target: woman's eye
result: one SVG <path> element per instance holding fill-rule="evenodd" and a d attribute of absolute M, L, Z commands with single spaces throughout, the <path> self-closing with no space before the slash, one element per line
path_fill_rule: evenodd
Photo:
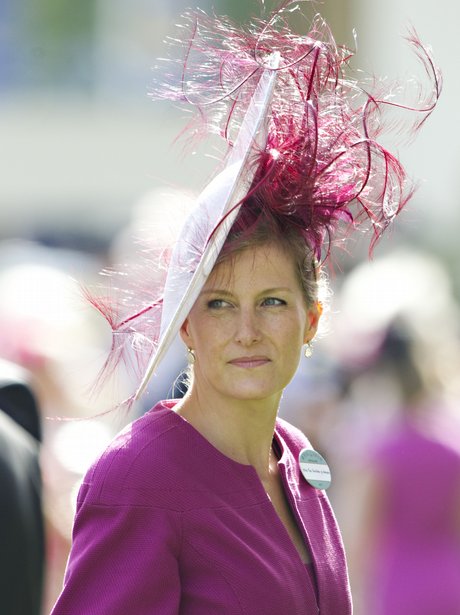
<path fill-rule="evenodd" d="M 273 297 L 269 297 L 265 299 L 264 299 L 262 303 L 262 305 L 269 306 L 279 306 L 286 305 L 286 301 L 283 300 L 278 298 Z"/>
<path fill-rule="evenodd" d="M 230 305 L 227 301 L 220 299 L 212 299 L 214 300 L 210 300 L 207 304 L 208 309 L 218 309 L 229 306 Z"/>

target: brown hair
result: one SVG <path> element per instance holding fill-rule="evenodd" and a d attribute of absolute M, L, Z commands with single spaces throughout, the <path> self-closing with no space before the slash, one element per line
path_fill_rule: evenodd
<path fill-rule="evenodd" d="M 283 222 L 279 218 L 260 211 L 256 218 L 248 224 L 247 220 L 242 221 L 243 216 L 239 216 L 230 231 L 216 263 L 217 264 L 239 254 L 247 249 L 265 245 L 273 244 L 279 247 L 292 257 L 301 287 L 308 307 L 318 301 L 320 272 L 319 265 L 311 249 L 297 226 Z"/>

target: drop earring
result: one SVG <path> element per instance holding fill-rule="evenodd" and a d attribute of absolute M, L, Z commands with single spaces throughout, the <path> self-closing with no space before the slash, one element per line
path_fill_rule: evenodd
<path fill-rule="evenodd" d="M 306 358 L 310 358 L 312 356 L 313 352 L 311 342 L 308 342 L 305 346 L 304 351 L 304 355 Z"/>
<path fill-rule="evenodd" d="M 190 364 L 194 364 L 195 360 L 195 354 L 193 349 L 189 347 L 187 349 L 188 356 L 188 360 Z"/>

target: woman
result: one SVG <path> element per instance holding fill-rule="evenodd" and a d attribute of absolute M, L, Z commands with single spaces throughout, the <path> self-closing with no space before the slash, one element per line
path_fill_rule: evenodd
<path fill-rule="evenodd" d="M 366 486 L 362 506 L 360 533 L 359 568 L 367 571 L 363 588 L 364 613 L 404 615 L 456 615 L 460 610 L 460 455 L 458 422 L 451 413 L 439 374 L 445 374 L 436 364 L 437 358 L 435 352 L 422 352 L 428 349 L 418 335 L 409 328 L 403 316 L 388 326 L 379 352 L 370 366 L 370 373 L 382 374 L 386 382 L 390 381 L 399 393 L 400 406 L 393 415 L 393 420 L 364 458 L 362 475 Z M 436 285 L 442 277 L 435 267 L 436 279 L 429 276 L 429 267 L 425 267 L 425 278 Z M 419 316 L 412 308 L 410 325 L 419 322 Z"/>
<path fill-rule="evenodd" d="M 187 395 L 180 401 L 163 402 L 123 432 L 86 478 L 80 497 L 66 587 L 53 613 L 213 613 L 308 613 L 351 613 L 350 600 L 342 542 L 324 492 L 314 488 L 300 475 L 298 457 L 301 450 L 310 445 L 302 434 L 276 418 L 281 392 L 296 371 L 302 345 L 313 339 L 320 313 L 315 289 L 314 268 L 310 268 L 307 291 L 300 275 L 298 258 L 286 236 L 271 233 L 271 237 L 225 256 L 216 265 L 179 333 L 194 355 L 193 376 Z"/>
<path fill-rule="evenodd" d="M 372 122 L 378 100 L 369 96 L 362 105 L 355 105 L 356 84 L 341 76 L 349 51 L 337 48 L 325 24 L 316 17 L 307 37 L 293 34 L 286 21 L 294 6 L 287 1 L 276 13 L 243 32 L 226 21 L 197 16 L 192 25 L 193 36 L 187 48 L 181 90 L 161 89 L 161 96 L 185 98 L 207 113 L 207 128 L 221 126 L 231 148 L 224 168 L 201 194 L 171 254 L 165 285 L 159 296 L 140 297 L 134 312 L 120 313 L 99 299 L 92 300 L 108 319 L 114 331 L 113 358 L 118 359 L 131 337 L 142 360 L 142 339 L 150 350 L 136 397 L 142 393 L 178 334 L 193 361 L 188 391 L 183 400 L 164 401 L 126 428 L 88 472 L 79 495 L 72 547 L 63 591 L 52 615 L 183 614 L 231 614 L 350 615 L 352 607 L 343 546 L 324 488 L 328 483 L 327 467 L 302 433 L 276 417 L 282 391 L 295 373 L 302 347 L 314 338 L 322 308 L 318 299 L 319 257 L 340 222 L 358 224 L 364 214 L 377 237 L 409 198 L 401 164 L 373 139 L 382 130 Z M 203 70 L 194 80 L 193 54 L 197 51 Z M 434 69 L 437 90 L 423 112 L 429 113 L 440 90 Z"/>

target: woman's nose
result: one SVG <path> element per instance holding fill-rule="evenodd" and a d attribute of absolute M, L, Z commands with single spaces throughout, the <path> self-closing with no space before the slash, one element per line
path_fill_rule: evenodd
<path fill-rule="evenodd" d="M 236 331 L 235 338 L 237 342 L 243 345 L 250 345 L 260 340 L 261 336 L 260 328 L 259 328 L 257 316 L 254 310 L 250 309 L 240 309 L 236 325 Z"/>

